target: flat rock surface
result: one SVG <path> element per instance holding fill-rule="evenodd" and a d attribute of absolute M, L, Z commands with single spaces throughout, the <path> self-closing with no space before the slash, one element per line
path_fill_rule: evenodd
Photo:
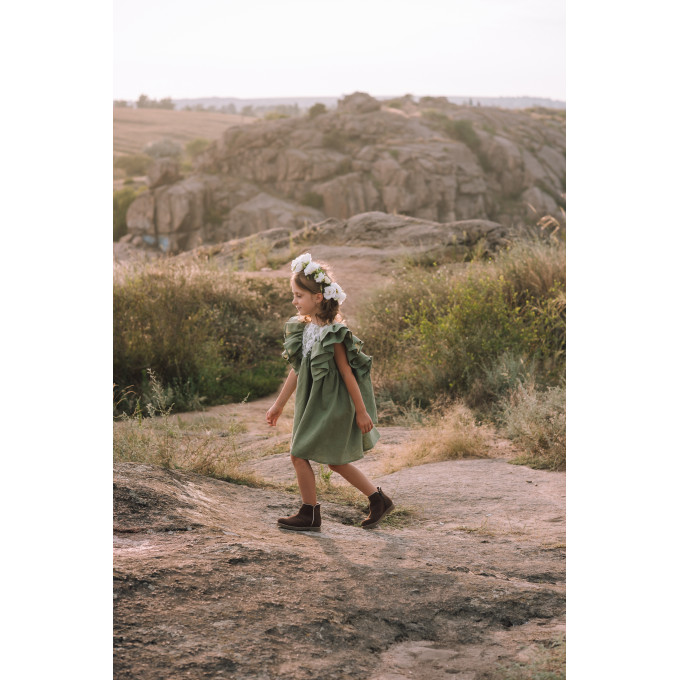
<path fill-rule="evenodd" d="M 320 493 L 323 523 L 319 534 L 278 530 L 276 520 L 299 509 L 299 496 L 282 491 L 242 486 L 194 474 L 135 463 L 114 464 L 114 677 L 165 680 L 169 678 L 344 678 L 384 680 L 407 678 L 495 678 L 497 663 L 512 663 L 565 632 L 565 475 L 512 465 L 497 452 L 495 457 L 431 463 L 380 476 L 380 460 L 409 436 L 406 428 L 385 428 L 384 440 L 360 463 L 401 508 L 411 511 L 404 524 L 363 530 L 355 525 L 364 517 L 361 511 L 326 501 Z M 252 463 L 285 482 L 293 478 L 288 454 L 278 454 Z"/>

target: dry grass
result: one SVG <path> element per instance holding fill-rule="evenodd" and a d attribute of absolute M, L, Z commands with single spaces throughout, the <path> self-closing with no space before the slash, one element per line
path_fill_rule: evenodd
<path fill-rule="evenodd" d="M 114 157 L 118 155 L 140 153 L 146 144 L 166 138 L 178 142 L 183 146 L 186 142 L 201 137 L 212 141 L 218 139 L 227 128 L 237 125 L 249 124 L 257 119 L 243 116 L 210 112 L 199 112 L 178 110 L 119 108 L 113 108 L 113 145 Z"/>
<path fill-rule="evenodd" d="M 520 385 L 501 402 L 504 432 L 523 453 L 510 462 L 517 464 L 527 465 L 537 469 L 544 469 L 562 471 L 566 469 L 566 396 L 564 387 L 550 387 L 545 390 L 538 390 L 532 383 Z"/>
<path fill-rule="evenodd" d="M 566 676 L 566 641 L 563 636 L 557 639 L 545 642 L 542 646 L 533 649 L 528 660 L 507 665 L 499 664 L 491 675 L 485 676 L 492 680 L 564 680 Z"/>
<path fill-rule="evenodd" d="M 389 474 L 403 468 L 439 461 L 476 457 L 486 457 L 493 437 L 493 429 L 476 421 L 471 410 L 461 402 L 455 402 L 442 412 L 433 416 L 416 440 L 397 453 L 386 459 L 383 474 Z"/>
<path fill-rule="evenodd" d="M 242 468 L 245 458 L 237 446 L 237 435 L 244 431 L 244 426 L 233 418 L 227 419 L 212 417 L 186 422 L 179 417 L 169 415 L 169 409 L 160 410 L 158 415 L 143 419 L 139 413 L 133 416 L 124 415 L 114 424 L 113 439 L 114 462 L 140 462 L 172 469 L 181 469 L 212 477 L 250 486 L 264 486 L 256 476 Z"/>

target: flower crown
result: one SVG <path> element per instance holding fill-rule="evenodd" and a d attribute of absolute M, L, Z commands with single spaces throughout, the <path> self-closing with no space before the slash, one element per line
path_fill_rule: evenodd
<path fill-rule="evenodd" d="M 331 281 L 331 279 L 319 264 L 313 261 L 310 253 L 306 253 L 292 260 L 291 269 L 294 273 L 304 272 L 305 276 L 313 277 L 315 281 L 321 285 L 324 298 L 328 300 L 332 299 L 338 301 L 338 304 L 342 304 L 346 298 L 346 294 L 338 284 Z"/>

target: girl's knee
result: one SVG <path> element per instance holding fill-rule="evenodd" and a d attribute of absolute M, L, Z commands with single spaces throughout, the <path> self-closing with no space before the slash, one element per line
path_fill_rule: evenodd
<path fill-rule="evenodd" d="M 346 466 L 346 464 L 340 465 L 329 464 L 328 466 L 332 471 L 339 472 Z"/>
<path fill-rule="evenodd" d="M 305 459 L 301 458 L 298 457 L 291 454 L 291 460 L 294 465 L 305 464 L 309 464 L 309 461 Z"/>

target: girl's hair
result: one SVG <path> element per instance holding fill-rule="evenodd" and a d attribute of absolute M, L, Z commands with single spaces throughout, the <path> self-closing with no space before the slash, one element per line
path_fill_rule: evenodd
<path fill-rule="evenodd" d="M 323 298 L 321 302 L 321 308 L 317 316 L 326 323 L 341 322 L 343 319 L 339 312 L 339 304 L 337 300 Z M 291 275 L 291 282 L 296 284 L 299 288 L 310 291 L 313 294 L 322 293 L 323 289 L 322 284 L 317 282 L 311 277 L 306 276 L 303 271 Z M 332 281 L 334 281 L 333 275 L 328 265 L 322 262 L 317 262 L 323 269 Z M 305 317 L 305 320 L 311 321 L 310 317 Z"/>

